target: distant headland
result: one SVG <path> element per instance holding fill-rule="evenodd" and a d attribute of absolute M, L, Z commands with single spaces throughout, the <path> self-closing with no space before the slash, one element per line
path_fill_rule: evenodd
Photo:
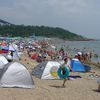
<path fill-rule="evenodd" d="M 38 26 L 26 25 L 28 26 L 24 25 L 19 25 L 11 24 L 11 23 L 0 19 L 0 36 L 7 36 L 14 37 L 18 36 L 22 37 L 26 37 L 35 36 L 33 35 L 37 36 L 41 36 L 51 38 L 58 38 L 66 40 L 77 41 L 87 41 L 96 40 L 94 39 L 90 39 L 85 37 L 69 31 L 59 27 L 55 27 L 43 26 Z"/>

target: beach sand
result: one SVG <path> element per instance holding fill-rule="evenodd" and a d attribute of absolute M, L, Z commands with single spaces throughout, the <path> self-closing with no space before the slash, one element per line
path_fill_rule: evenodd
<path fill-rule="evenodd" d="M 100 92 L 97 92 L 98 84 L 96 82 L 96 78 L 92 78 L 88 76 L 91 74 L 94 74 L 90 72 L 86 73 L 82 73 L 74 72 L 70 74 L 73 75 L 78 75 L 82 77 L 83 78 L 77 78 L 73 80 L 68 80 L 66 83 L 66 87 L 64 88 L 61 87 L 63 81 L 61 80 L 42 80 L 38 78 L 37 78 L 34 76 L 32 76 L 35 84 L 35 88 L 30 89 L 16 88 L 0 88 L 0 100 L 99 100 L 100 98 Z M 32 69 L 39 63 L 37 63 L 29 58 L 27 54 L 25 54 L 21 57 L 21 61 L 20 62 L 24 64 L 30 72 L 31 74 Z M 95 71 L 95 73 L 100 75 L 100 72 L 96 70 L 92 70 L 94 73 Z"/>

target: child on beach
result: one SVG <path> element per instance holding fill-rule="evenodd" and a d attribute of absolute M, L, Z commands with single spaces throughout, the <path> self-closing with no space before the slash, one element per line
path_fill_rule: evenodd
<path fill-rule="evenodd" d="M 64 62 L 63 66 L 64 66 L 68 67 L 71 72 L 72 70 L 72 69 L 70 65 L 72 65 L 69 63 L 71 63 L 69 58 L 65 57 L 67 58 L 64 58 Z M 63 81 L 62 87 L 65 87 L 65 84 L 67 80 L 67 78 L 64 78 Z M 62 74 L 64 75 L 66 72 L 62 67 Z"/>

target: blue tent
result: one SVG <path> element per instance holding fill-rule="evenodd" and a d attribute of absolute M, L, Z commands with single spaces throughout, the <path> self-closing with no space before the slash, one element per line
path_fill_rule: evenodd
<path fill-rule="evenodd" d="M 83 64 L 77 59 L 72 59 L 71 64 L 72 70 L 78 72 L 85 72 L 90 70 L 92 68 L 89 66 L 87 66 Z"/>

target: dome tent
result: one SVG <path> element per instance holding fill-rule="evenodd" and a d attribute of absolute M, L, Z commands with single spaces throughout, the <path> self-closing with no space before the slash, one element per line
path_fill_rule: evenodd
<path fill-rule="evenodd" d="M 72 70 L 78 72 L 86 72 L 91 70 L 91 67 L 83 64 L 84 63 L 82 63 L 77 59 L 72 59 L 71 64 Z"/>
<path fill-rule="evenodd" d="M 0 57 L 0 69 L 6 64 L 8 63 L 7 59 L 3 56 L 1 54 Z"/>
<path fill-rule="evenodd" d="M 32 74 L 33 75 L 41 79 L 59 79 L 57 72 L 58 69 L 60 65 L 61 64 L 55 61 L 44 61 L 46 62 L 42 62 L 39 64 L 34 68 L 33 67 Z"/>
<path fill-rule="evenodd" d="M 9 63 L 4 66 L 1 70 L 2 70 L 0 73 L 0 87 L 17 87 L 28 88 L 32 88 L 34 84 L 31 76 L 27 69 L 26 70 L 25 66 L 20 63 L 16 62 L 11 62 L 13 63 Z"/>

